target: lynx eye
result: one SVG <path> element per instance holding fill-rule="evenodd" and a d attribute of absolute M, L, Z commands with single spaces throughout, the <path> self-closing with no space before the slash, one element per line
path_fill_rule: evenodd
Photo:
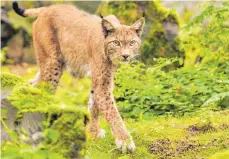
<path fill-rule="evenodd" d="M 130 43 L 130 46 L 133 46 L 137 44 L 137 41 L 133 40 L 134 41 L 130 41 L 129 45 Z"/>
<path fill-rule="evenodd" d="M 114 44 L 112 45 L 119 46 L 120 46 L 120 42 L 116 40 L 112 42 Z"/>

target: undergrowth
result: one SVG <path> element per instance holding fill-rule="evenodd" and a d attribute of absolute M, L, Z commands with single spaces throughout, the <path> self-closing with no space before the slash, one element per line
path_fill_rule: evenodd
<path fill-rule="evenodd" d="M 182 115 L 186 113 L 194 113 L 200 109 L 219 110 L 229 108 L 229 83 L 228 79 L 229 75 L 225 68 L 229 68 L 229 63 L 227 62 L 219 64 L 218 68 L 206 66 L 189 68 L 181 68 L 167 72 L 163 69 L 179 59 L 161 59 L 156 60 L 157 64 L 152 67 L 148 67 L 141 63 L 131 65 L 125 64 L 116 72 L 115 83 L 116 85 L 114 93 L 116 99 L 119 107 L 124 117 L 130 117 L 137 118 L 142 116 L 143 114 L 148 115 L 152 114 L 156 115 L 169 114 Z"/>

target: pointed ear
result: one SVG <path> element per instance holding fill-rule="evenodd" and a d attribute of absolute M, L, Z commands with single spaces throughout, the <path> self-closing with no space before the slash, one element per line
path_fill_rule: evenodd
<path fill-rule="evenodd" d="M 143 17 L 141 18 L 134 23 L 131 27 L 135 30 L 138 36 L 141 37 L 143 30 L 145 22 L 145 18 Z"/>
<path fill-rule="evenodd" d="M 102 27 L 105 39 L 109 34 L 110 34 L 114 32 L 115 31 L 115 27 L 108 21 L 104 19 L 102 19 Z"/>

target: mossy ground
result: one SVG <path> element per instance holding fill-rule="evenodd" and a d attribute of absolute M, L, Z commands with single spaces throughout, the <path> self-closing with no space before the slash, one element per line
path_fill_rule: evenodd
<path fill-rule="evenodd" d="M 165 159 L 169 158 L 174 159 L 185 159 L 206 158 L 210 157 L 216 153 L 225 151 L 225 156 L 229 146 L 229 111 L 223 111 L 221 112 L 208 112 L 197 114 L 196 116 L 174 117 L 154 117 L 150 120 L 144 120 L 138 121 L 131 119 L 126 119 L 125 122 L 128 128 L 132 135 L 134 140 L 137 147 L 135 151 L 131 154 L 122 154 L 120 150 L 117 149 L 114 143 L 114 137 L 111 135 L 109 126 L 107 124 L 104 120 L 101 120 L 102 124 L 102 128 L 105 128 L 106 132 L 106 137 L 101 139 L 95 139 L 90 138 L 87 147 L 87 158 L 92 159 L 144 159 Z"/>

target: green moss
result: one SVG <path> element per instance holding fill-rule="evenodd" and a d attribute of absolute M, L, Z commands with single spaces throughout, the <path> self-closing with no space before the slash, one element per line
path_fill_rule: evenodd
<path fill-rule="evenodd" d="M 47 112 L 47 109 L 52 105 L 57 103 L 54 98 L 41 90 L 36 88 L 29 85 L 22 85 L 14 88 L 11 93 L 7 98 L 14 107 L 21 111 L 34 112 Z"/>
<path fill-rule="evenodd" d="M 84 133 L 85 131 L 84 119 L 84 115 L 78 113 L 78 114 L 70 112 L 67 112 L 63 114 L 53 123 L 54 124 L 50 127 L 55 130 L 56 130 L 60 137 L 56 141 L 52 142 L 46 140 L 46 144 L 47 144 L 50 150 L 54 151 L 69 157 L 70 158 L 74 158 L 78 156 L 83 156 L 85 153 L 85 147 L 86 137 Z M 77 154 L 74 152 L 78 152 Z"/>
<path fill-rule="evenodd" d="M 15 86 L 24 82 L 25 81 L 21 78 L 19 77 L 21 76 L 11 74 L 9 73 L 1 73 L 0 77 L 1 81 L 1 88 L 6 88 L 11 89 Z"/>
<path fill-rule="evenodd" d="M 219 152 L 210 157 L 209 159 L 224 159 L 229 158 L 229 151 L 227 150 L 225 151 Z"/>
<path fill-rule="evenodd" d="M 85 131 L 85 123 L 88 118 L 88 114 L 86 110 L 82 108 L 66 105 L 62 103 L 48 91 L 47 85 L 43 84 L 38 86 L 40 88 L 35 88 L 28 84 L 23 82 L 22 78 L 18 76 L 13 75 L 9 74 L 2 74 L 1 77 L 4 81 L 4 85 L 5 87 L 9 86 L 12 90 L 11 94 L 6 98 L 11 104 L 14 107 L 18 110 L 17 115 L 17 119 L 20 123 L 24 113 L 40 113 L 44 114 L 44 119 L 43 124 L 44 128 L 44 132 L 50 132 L 45 134 L 47 135 L 43 144 L 49 151 L 58 153 L 62 155 L 67 158 L 79 157 L 84 155 L 86 138 Z M 57 119 L 53 119 L 53 115 L 57 117 Z M 12 82 L 6 82 L 10 80 Z"/>

